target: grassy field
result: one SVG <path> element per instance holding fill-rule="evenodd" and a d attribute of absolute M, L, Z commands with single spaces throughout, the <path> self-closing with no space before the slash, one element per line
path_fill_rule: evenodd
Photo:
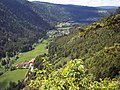
<path fill-rule="evenodd" d="M 3 72 L 4 70 L 4 68 L 2 67 L 0 67 L 0 72 Z"/>
<path fill-rule="evenodd" d="M 20 69 L 13 71 L 9 71 L 0 76 L 0 89 L 1 90 L 1 88 L 5 88 L 5 87 L 9 86 L 9 82 L 11 81 L 14 82 L 18 82 L 16 81 L 24 79 L 26 74 L 28 70 L 29 69 Z"/>
<path fill-rule="evenodd" d="M 4 88 L 8 86 L 10 81 L 15 82 L 17 82 L 19 80 L 24 79 L 25 76 L 28 70 L 26 69 L 22 69 L 20 70 L 19 68 L 18 70 L 5 72 L 4 74 L 0 76 L 0 89 L 1 90 L 1 88 L 3 88 L 4 86 Z M 26 61 L 28 61 L 32 59 L 41 54 L 47 53 L 48 51 L 46 48 L 46 47 L 48 44 L 48 40 L 43 40 L 42 43 L 36 45 L 34 50 L 23 53 L 21 53 L 18 55 L 19 57 L 15 63 L 16 64 Z M 15 58 L 14 56 L 12 59 L 11 57 L 11 60 Z M 2 71 L 1 69 L 0 71 Z"/>
<path fill-rule="evenodd" d="M 19 57 L 17 60 L 15 64 L 17 64 L 25 61 L 29 61 L 37 56 L 41 54 L 47 53 L 47 49 L 45 48 L 47 45 L 48 41 L 46 40 L 45 39 L 42 43 L 37 45 L 34 50 L 28 52 L 22 53 L 21 53 L 18 55 Z"/>

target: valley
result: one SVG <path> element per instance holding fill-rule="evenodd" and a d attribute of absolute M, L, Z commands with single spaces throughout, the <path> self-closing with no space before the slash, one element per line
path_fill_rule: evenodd
<path fill-rule="evenodd" d="M 96 6 L 98 7 L 76 5 L 68 4 L 56 4 L 45 2 L 36 1 L 20 0 L 0 0 L 0 90 L 120 90 L 120 7 L 114 6 Z"/>

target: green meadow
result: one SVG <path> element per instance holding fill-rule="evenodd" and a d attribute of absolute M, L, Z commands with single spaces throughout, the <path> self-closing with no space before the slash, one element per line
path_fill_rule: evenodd
<path fill-rule="evenodd" d="M 31 51 L 23 53 L 21 53 L 17 56 L 19 57 L 16 62 L 15 64 L 21 63 L 22 62 L 29 61 L 37 56 L 41 54 L 47 53 L 47 49 L 45 47 L 47 46 L 48 42 L 49 41 L 45 40 L 44 41 L 36 46 L 34 47 L 36 48 Z"/>
<path fill-rule="evenodd" d="M 2 75 L 0 77 L 0 89 L 3 88 L 10 86 L 9 85 L 9 83 L 10 81 L 15 82 L 17 83 L 19 79 L 20 80 L 24 79 L 28 70 L 29 69 L 19 69 L 12 71 L 8 71 Z"/>

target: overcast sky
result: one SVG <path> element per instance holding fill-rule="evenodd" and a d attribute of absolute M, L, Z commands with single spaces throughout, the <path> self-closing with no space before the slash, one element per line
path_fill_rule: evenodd
<path fill-rule="evenodd" d="M 92 6 L 120 6 L 120 0 L 28 0 L 31 1 L 39 1 L 48 2 L 60 4 L 72 4 L 79 5 Z"/>

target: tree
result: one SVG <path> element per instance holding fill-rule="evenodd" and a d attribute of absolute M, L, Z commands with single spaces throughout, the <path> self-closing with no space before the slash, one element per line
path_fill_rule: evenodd
<path fill-rule="evenodd" d="M 6 63 L 7 65 L 6 60 L 2 60 L 1 65 L 2 63 L 2 66 L 6 65 Z"/>
<path fill-rule="evenodd" d="M 16 67 L 15 66 L 11 66 L 10 69 L 10 71 L 12 71 L 16 70 Z"/>
<path fill-rule="evenodd" d="M 120 7 L 118 7 L 117 11 L 116 9 L 116 14 L 120 14 Z"/>

